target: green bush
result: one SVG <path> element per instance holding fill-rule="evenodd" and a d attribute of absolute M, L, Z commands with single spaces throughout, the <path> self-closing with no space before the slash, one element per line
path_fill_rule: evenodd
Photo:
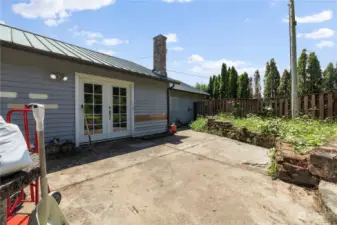
<path fill-rule="evenodd" d="M 196 131 L 203 132 L 207 130 L 207 119 L 202 117 L 198 117 L 197 120 L 196 120 L 190 124 L 191 129 Z"/>

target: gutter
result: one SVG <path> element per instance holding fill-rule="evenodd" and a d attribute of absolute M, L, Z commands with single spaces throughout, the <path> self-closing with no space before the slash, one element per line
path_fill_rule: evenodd
<path fill-rule="evenodd" d="M 172 86 L 169 86 L 167 89 L 167 127 L 171 126 L 170 125 L 170 90 L 172 90 L 174 88 L 175 84 L 176 83 L 172 83 Z"/>

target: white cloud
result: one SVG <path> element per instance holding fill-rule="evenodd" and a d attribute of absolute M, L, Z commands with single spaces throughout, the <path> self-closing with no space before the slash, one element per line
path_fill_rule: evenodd
<path fill-rule="evenodd" d="M 45 24 L 55 26 L 65 21 L 63 19 L 70 16 L 72 12 L 87 10 L 96 10 L 114 3 L 117 1 L 115 0 L 30 0 L 26 1 L 26 0 L 12 5 L 12 11 L 26 18 L 32 19 L 41 18 L 45 20 Z"/>
<path fill-rule="evenodd" d="M 2 20 L 0 20 L 0 24 L 4 24 L 6 23 Z"/>
<path fill-rule="evenodd" d="M 182 47 L 177 46 L 177 47 L 168 48 L 168 50 L 173 51 L 179 52 L 184 50 L 184 48 Z"/>
<path fill-rule="evenodd" d="M 98 52 L 100 52 L 104 54 L 112 56 L 113 55 L 117 53 L 111 50 L 103 49 L 99 49 Z"/>
<path fill-rule="evenodd" d="M 314 31 L 310 33 L 299 33 L 298 36 L 300 38 L 317 39 L 329 38 L 335 35 L 335 30 L 334 30 L 327 28 L 321 28 L 321 29 Z"/>
<path fill-rule="evenodd" d="M 68 31 L 72 32 L 74 36 L 79 36 L 83 37 L 87 39 L 91 39 L 102 38 L 104 37 L 102 33 L 98 32 L 87 31 L 85 30 L 80 30 L 78 26 L 74 26 L 73 28 L 68 29 Z"/>
<path fill-rule="evenodd" d="M 194 54 L 189 57 L 188 58 L 188 63 L 198 63 L 203 62 L 205 61 L 203 57 L 197 54 Z"/>
<path fill-rule="evenodd" d="M 251 19 L 249 18 L 247 18 L 243 21 L 245 22 L 246 22 L 246 23 L 251 21 Z"/>
<path fill-rule="evenodd" d="M 192 0 L 162 0 L 163 2 L 172 3 L 185 3 L 192 2 Z"/>
<path fill-rule="evenodd" d="M 102 44 L 109 46 L 114 46 L 122 44 L 129 44 L 129 41 L 127 40 L 123 40 L 116 38 L 109 38 L 107 39 L 103 39 Z"/>
<path fill-rule="evenodd" d="M 278 0 L 270 0 L 268 3 L 270 7 L 275 7 L 277 4 Z"/>
<path fill-rule="evenodd" d="M 167 37 L 167 43 L 174 43 L 178 42 L 178 39 L 176 34 L 174 33 L 170 33 L 165 35 L 163 35 Z"/>
<path fill-rule="evenodd" d="M 58 19 L 48 19 L 43 22 L 48 26 L 53 27 L 57 26 L 62 23 L 66 21 L 62 18 Z"/>
<path fill-rule="evenodd" d="M 326 41 L 324 40 L 320 42 L 317 44 L 317 47 L 321 49 L 325 47 L 331 47 L 335 46 L 334 42 L 332 41 Z"/>
<path fill-rule="evenodd" d="M 98 42 L 96 41 L 98 40 L 93 39 L 89 39 L 85 41 L 87 45 L 92 45 Z"/>
<path fill-rule="evenodd" d="M 300 17 L 296 16 L 296 19 L 297 23 L 320 23 L 331 20 L 333 17 L 333 11 L 331 10 L 326 10 L 316 14 L 312 14 L 314 15 Z M 285 18 L 281 21 L 285 22 L 289 22 L 289 18 Z"/>

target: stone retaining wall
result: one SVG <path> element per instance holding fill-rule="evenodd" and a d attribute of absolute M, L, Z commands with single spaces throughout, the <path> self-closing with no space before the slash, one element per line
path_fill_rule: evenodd
<path fill-rule="evenodd" d="M 292 145 L 284 142 L 273 135 L 263 134 L 250 131 L 245 128 L 234 127 L 230 122 L 215 121 L 214 119 L 208 119 L 207 127 L 211 131 L 216 131 L 219 135 L 243 142 L 252 144 L 267 148 L 276 148 L 275 158 L 277 166 L 277 177 L 287 182 L 310 187 L 317 187 L 321 179 L 337 183 L 337 139 L 331 142 L 327 145 L 323 147 L 318 147 L 305 154 L 296 153 Z"/>
<path fill-rule="evenodd" d="M 213 119 L 208 119 L 208 123 L 207 124 L 208 130 L 212 131 L 216 131 L 222 136 L 226 137 L 243 142 L 248 143 L 267 148 L 271 148 L 276 146 L 275 145 L 276 137 L 273 135 L 261 134 L 256 132 L 250 131 L 246 128 L 241 128 L 235 127 L 229 122 L 216 121 Z"/>

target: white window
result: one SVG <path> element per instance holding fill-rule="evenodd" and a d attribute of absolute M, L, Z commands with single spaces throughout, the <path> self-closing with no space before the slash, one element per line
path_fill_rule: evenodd
<path fill-rule="evenodd" d="M 170 97 L 170 103 L 171 111 L 179 111 L 179 98 L 175 97 Z"/>

